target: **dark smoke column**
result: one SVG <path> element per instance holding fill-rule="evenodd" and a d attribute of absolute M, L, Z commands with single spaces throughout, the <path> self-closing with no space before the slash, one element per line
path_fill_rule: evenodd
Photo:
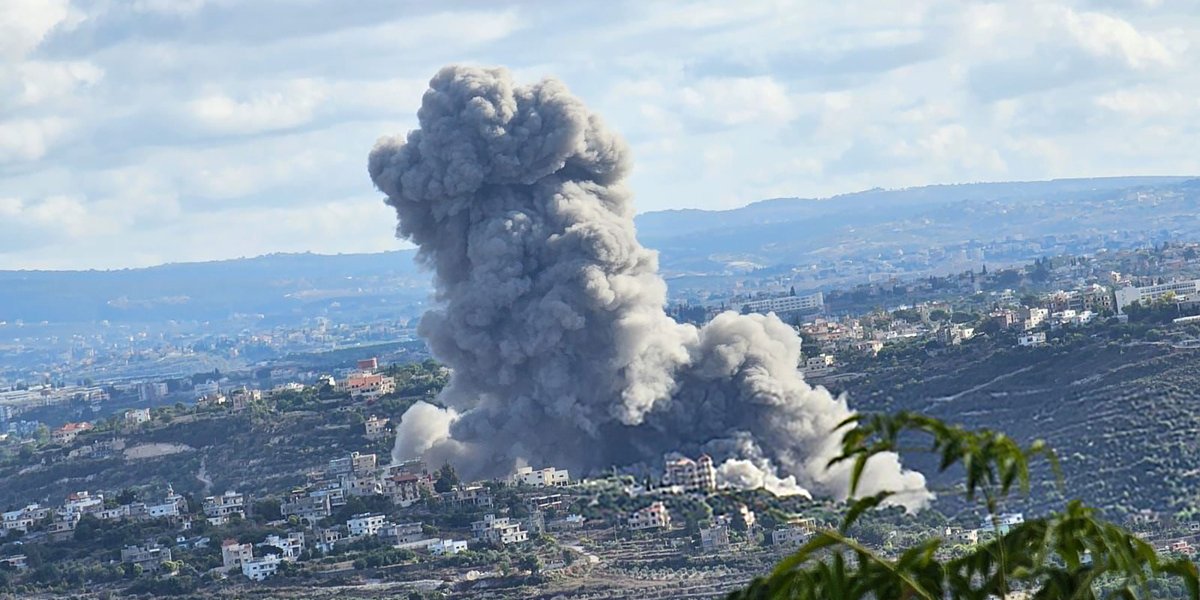
<path fill-rule="evenodd" d="M 398 236 L 419 246 L 418 260 L 433 270 L 439 308 L 424 314 L 420 330 L 437 357 L 453 369 L 451 381 L 439 398 L 445 409 L 420 402 L 403 415 L 394 453 L 398 459 L 421 455 L 436 463 L 449 459 L 468 475 L 501 475 L 521 464 L 551 464 L 584 473 L 613 464 L 656 463 L 668 451 L 709 452 L 721 461 L 720 477 L 731 485 L 803 494 L 807 490 L 845 497 L 847 471 L 823 469 L 839 443 L 830 430 L 850 413 L 844 400 L 806 384 L 797 371 L 801 344 L 793 330 L 773 316 L 723 314 L 702 329 L 676 323 L 664 313 L 666 285 L 657 272 L 657 255 L 636 242 L 630 194 L 622 183 L 629 166 L 627 147 L 557 81 L 548 79 L 531 86 L 516 86 L 506 70 L 451 66 L 434 76 L 418 113 L 420 127 L 403 138 L 382 138 L 369 157 L 369 173 L 399 217 Z M 902 469 L 895 455 L 877 457 L 868 467 L 864 494 L 884 489 L 901 491 L 897 501 L 915 509 L 929 500 L 921 474 Z"/>

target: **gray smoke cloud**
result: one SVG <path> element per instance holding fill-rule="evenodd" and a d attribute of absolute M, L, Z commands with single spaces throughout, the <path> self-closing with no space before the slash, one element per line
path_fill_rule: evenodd
<path fill-rule="evenodd" d="M 709 452 L 720 463 L 720 478 L 731 486 L 767 488 L 780 493 L 816 493 L 845 499 L 848 491 L 848 464 L 827 471 L 826 462 L 837 454 L 840 437 L 831 431 L 851 413 L 844 399 L 807 384 L 797 370 L 801 342 L 793 330 L 774 316 L 722 314 L 703 327 L 677 323 L 665 314 L 666 284 L 658 273 L 657 254 L 637 242 L 630 193 L 623 182 L 630 167 L 628 147 L 558 81 L 550 78 L 529 86 L 516 85 L 507 70 L 451 66 L 435 74 L 418 113 L 419 128 L 402 137 L 381 138 L 369 156 L 369 174 L 398 216 L 397 235 L 418 245 L 418 260 L 433 271 L 438 308 L 425 313 L 419 329 L 436 357 L 452 369 L 450 382 L 437 399 L 445 408 L 419 402 L 401 417 L 394 459 L 424 457 L 435 465 L 449 460 L 467 476 L 500 476 L 523 464 L 564 466 L 581 475 L 615 465 L 654 464 L 667 452 Z M 931 499 L 922 474 L 904 469 L 894 454 L 871 460 L 860 493 L 895 490 L 897 503 L 916 510 Z"/>

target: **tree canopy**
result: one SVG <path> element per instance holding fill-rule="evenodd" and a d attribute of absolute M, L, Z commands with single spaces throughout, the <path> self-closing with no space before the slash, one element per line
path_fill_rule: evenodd
<path fill-rule="evenodd" d="M 968 431 L 919 414 L 899 413 L 895 415 L 855 416 L 847 420 L 841 455 L 829 463 L 852 463 L 851 494 L 857 489 L 868 460 L 877 454 L 896 451 L 916 433 L 930 440 L 929 450 L 940 457 L 939 470 L 962 469 L 966 499 L 982 503 L 992 517 L 994 535 L 958 558 L 940 559 L 937 551 L 945 541 L 933 538 L 900 551 L 895 559 L 882 556 L 847 535 L 854 522 L 867 511 L 882 505 L 892 493 L 886 492 L 853 500 L 838 530 L 819 530 L 808 543 L 779 563 L 772 573 L 729 595 L 730 600 L 907 599 L 951 599 L 978 600 L 1022 597 L 1040 600 L 1118 598 L 1156 598 L 1152 584 L 1165 577 L 1182 581 L 1188 598 L 1200 600 L 1200 577 L 1193 561 L 1160 556 L 1153 547 L 1125 529 L 1103 519 L 1099 511 L 1078 500 L 1069 501 L 1062 510 L 1003 529 L 997 517 L 1002 501 L 1012 493 L 1030 493 L 1030 460 L 1045 459 L 1058 472 L 1056 456 L 1042 440 L 1023 446 L 1004 434 L 990 430 Z"/>

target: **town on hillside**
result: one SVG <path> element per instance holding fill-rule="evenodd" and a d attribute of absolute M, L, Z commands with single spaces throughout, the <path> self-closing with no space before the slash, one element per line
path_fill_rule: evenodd
<path fill-rule="evenodd" d="M 239 594 L 256 586 L 290 590 L 361 585 L 421 597 L 652 597 L 669 592 L 708 597 L 734 589 L 845 515 L 846 506 L 833 501 L 720 486 L 711 456 L 668 453 L 658 464 L 601 473 L 572 473 L 552 465 L 520 465 L 504 477 L 466 482 L 456 474 L 473 466 L 392 459 L 395 421 L 417 400 L 433 401 L 448 378 L 446 369 L 407 345 L 360 344 L 312 354 L 317 358 L 183 375 L 97 378 L 68 383 L 50 374 L 39 380 L 11 381 L 0 394 L 0 477 L 14 483 L 1 490 L 0 589 L 21 595 L 108 591 L 114 594 Z M 810 382 L 875 398 L 864 391 L 905 360 L 953 361 L 959 352 L 989 352 L 1013 361 L 1102 342 L 1123 349 L 1187 354 L 1200 348 L 1200 266 L 1195 245 L 1167 245 L 1097 257 L 1058 257 L 937 277 L 863 284 L 849 289 L 797 292 L 782 279 L 753 292 L 738 290 L 706 304 L 677 301 L 671 311 L 680 320 L 704 320 L 723 310 L 774 314 L 794 326 L 803 340 L 799 369 Z M 942 537 L 945 556 L 960 554 L 1023 520 L 1023 506 L 993 516 L 935 507 L 911 518 L 897 509 L 872 512 L 855 525 L 854 538 L 884 554 L 914 540 Z M 1200 523 L 1147 500 L 1121 517 L 1162 551 L 1191 556 L 1200 542 Z M 900 393 L 897 385 L 878 388 L 890 398 Z M 222 352 L 244 351 L 232 341 Z"/>

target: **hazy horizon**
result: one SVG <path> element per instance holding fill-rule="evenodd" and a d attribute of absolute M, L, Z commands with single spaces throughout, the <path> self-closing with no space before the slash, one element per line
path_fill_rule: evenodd
<path fill-rule="evenodd" d="M 0 268 L 0 271 L 57 272 L 106 272 L 145 269 L 175 265 L 223 262 L 255 259 L 274 256 L 310 255 L 324 257 L 367 255 L 417 250 L 410 244 L 398 239 L 395 248 L 360 251 L 332 251 L 326 252 L 304 249 L 266 251 L 257 254 L 230 256 L 159 262 L 150 264 L 115 266 L 92 268 L 21 268 Z M 693 207 L 671 208 L 647 211 L 639 211 L 638 216 L 648 213 L 666 213 L 683 210 L 699 210 L 723 212 L 743 209 L 758 203 L 777 200 L 820 201 L 875 191 L 889 192 L 928 188 L 980 185 L 1034 183 L 1056 181 L 1075 181 L 1117 179 L 1158 178 L 1174 178 L 1185 179 L 1200 178 L 1200 175 L 1169 175 L 1162 174 L 1128 176 L 1116 175 L 1092 177 L 1064 177 L 1041 180 L 1013 181 L 987 181 L 935 183 L 898 188 L 871 188 L 819 197 L 807 197 L 789 196 L 757 199 L 735 207 L 708 209 Z"/>

